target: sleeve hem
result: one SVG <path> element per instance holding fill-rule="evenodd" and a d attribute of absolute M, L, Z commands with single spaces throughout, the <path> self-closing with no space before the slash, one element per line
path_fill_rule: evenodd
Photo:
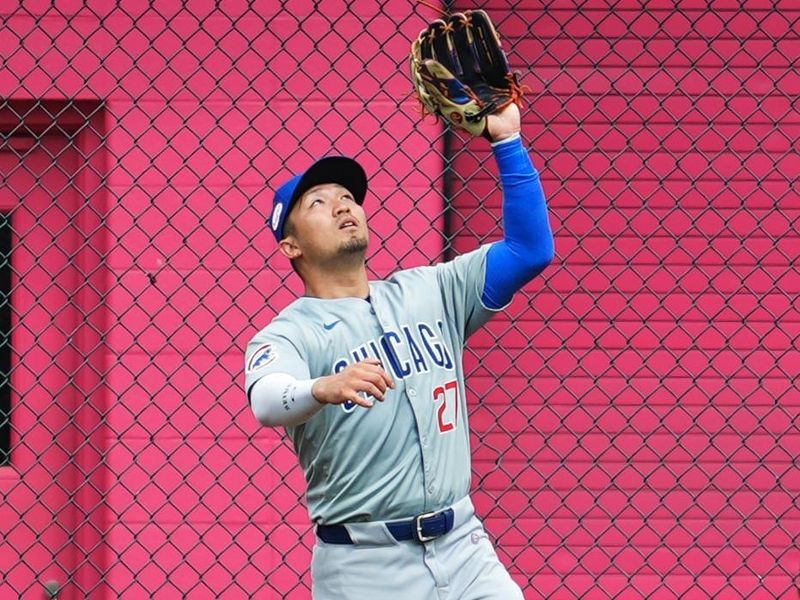
<path fill-rule="evenodd" d="M 502 306 L 497 308 L 487 307 L 484 301 L 484 294 L 486 290 L 486 282 L 488 274 L 488 256 L 489 250 L 487 250 L 483 260 L 485 261 L 484 271 L 484 275 L 481 288 L 481 282 L 477 282 L 476 288 L 477 287 L 482 289 L 476 290 L 478 293 L 478 299 L 481 307 L 487 312 L 496 313 L 503 311 L 513 302 L 513 296 L 508 302 Z M 490 250 L 496 241 L 487 245 Z"/>

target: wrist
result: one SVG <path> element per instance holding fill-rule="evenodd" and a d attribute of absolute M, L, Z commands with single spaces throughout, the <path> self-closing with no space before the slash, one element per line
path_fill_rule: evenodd
<path fill-rule="evenodd" d="M 499 136 L 495 139 L 491 141 L 491 146 L 496 147 L 500 145 L 512 142 L 515 140 L 521 140 L 521 135 L 520 131 L 516 131 L 502 136 Z"/>
<path fill-rule="evenodd" d="M 315 379 L 309 380 L 308 393 L 311 398 L 317 403 L 322 405 L 326 404 L 324 397 L 324 389 L 325 381 L 329 377 L 320 377 Z"/>

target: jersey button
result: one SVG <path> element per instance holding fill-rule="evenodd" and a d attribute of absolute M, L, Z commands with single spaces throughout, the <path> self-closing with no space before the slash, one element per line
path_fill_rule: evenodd
<path fill-rule="evenodd" d="M 407 392 L 409 396 L 414 397 L 415 397 L 417 393 L 415 389 L 413 388 L 407 388 Z"/>
<path fill-rule="evenodd" d="M 429 493 L 433 493 L 435 490 L 435 486 L 432 484 L 428 486 L 428 491 Z"/>

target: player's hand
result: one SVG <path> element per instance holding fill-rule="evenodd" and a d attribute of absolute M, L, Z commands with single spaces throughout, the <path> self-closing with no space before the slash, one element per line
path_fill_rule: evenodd
<path fill-rule="evenodd" d="M 369 409 L 374 405 L 373 401 L 360 395 L 361 391 L 383 402 L 387 388 L 394 389 L 395 385 L 392 378 L 382 367 L 379 360 L 369 358 L 351 365 L 334 375 L 319 378 L 312 386 L 312 394 L 320 403 L 339 404 L 349 401 Z"/>
<path fill-rule="evenodd" d="M 496 114 L 492 114 L 487 117 L 487 132 L 491 141 L 495 142 L 500 141 L 520 132 L 521 126 L 521 116 L 519 108 L 516 104 L 512 103 Z"/>

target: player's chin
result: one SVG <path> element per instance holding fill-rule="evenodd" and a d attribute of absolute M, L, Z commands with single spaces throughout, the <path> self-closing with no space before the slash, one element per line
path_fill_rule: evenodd
<path fill-rule="evenodd" d="M 354 235 L 342 243 L 339 248 L 340 253 L 345 254 L 352 254 L 366 251 L 368 244 L 368 236 L 359 234 L 361 235 Z"/>

